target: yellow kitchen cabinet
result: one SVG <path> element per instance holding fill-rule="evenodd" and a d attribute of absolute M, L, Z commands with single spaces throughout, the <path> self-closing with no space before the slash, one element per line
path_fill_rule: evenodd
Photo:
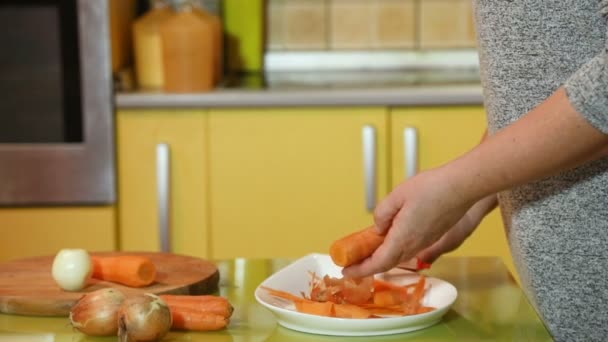
<path fill-rule="evenodd" d="M 205 111 L 189 110 L 147 110 L 119 110 L 117 114 L 118 163 L 119 185 L 118 219 L 119 223 L 119 246 L 122 251 L 165 251 L 202 257 L 209 257 L 208 238 L 208 193 L 207 118 Z"/>
<path fill-rule="evenodd" d="M 478 144 L 486 128 L 484 109 L 480 107 L 469 106 L 453 107 L 428 107 L 400 108 L 392 109 L 390 114 L 392 157 L 391 177 L 393 188 L 418 171 L 437 167 L 461 155 Z M 463 256 L 501 256 L 512 273 L 516 274 L 509 250 L 499 209 L 495 209 L 482 222 L 476 231 L 456 250 L 446 255 Z"/>
<path fill-rule="evenodd" d="M 376 201 L 388 191 L 387 126 L 388 113 L 386 108 L 326 108 L 306 107 L 283 109 L 222 109 L 210 110 L 209 120 L 210 164 L 210 236 L 212 257 L 217 258 L 244 257 L 298 257 L 313 252 L 327 253 L 334 239 L 373 223 L 372 210 Z"/>
<path fill-rule="evenodd" d="M 101 206 L 97 207 L 55 207 L 33 208 L 0 208 L 0 261 L 25 257 L 56 254 L 58 250 L 65 248 L 82 248 L 92 251 L 111 251 L 116 249 L 115 216 L 115 208 L 111 206 Z"/>

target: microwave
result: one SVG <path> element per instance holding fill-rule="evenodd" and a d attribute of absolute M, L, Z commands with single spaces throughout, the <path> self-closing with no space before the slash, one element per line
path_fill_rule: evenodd
<path fill-rule="evenodd" d="M 110 47 L 109 0 L 0 0 L 0 206 L 47 205 L 81 205 L 114 203 L 116 198 L 115 173 L 113 84 Z"/>

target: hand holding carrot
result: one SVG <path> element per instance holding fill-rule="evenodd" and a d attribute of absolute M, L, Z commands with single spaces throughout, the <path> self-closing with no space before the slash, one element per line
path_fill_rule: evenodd
<path fill-rule="evenodd" d="M 384 236 L 380 235 L 375 228 L 372 226 L 365 229 L 353 233 L 335 241 L 330 248 L 330 255 L 335 264 L 343 267 L 347 267 L 360 262 L 366 258 L 372 255 L 375 250 L 384 242 Z"/>
<path fill-rule="evenodd" d="M 421 173 L 400 185 L 389 194 L 377 207 L 375 211 L 375 229 L 377 234 L 384 237 L 383 241 L 371 255 L 360 262 L 351 265 L 344 268 L 343 272 L 345 276 L 359 278 L 383 272 L 396 266 L 403 261 L 409 260 L 436 241 L 460 220 L 471 206 L 473 201 L 463 197 L 452 189 L 448 181 L 450 178 L 443 169 L 435 169 Z"/>

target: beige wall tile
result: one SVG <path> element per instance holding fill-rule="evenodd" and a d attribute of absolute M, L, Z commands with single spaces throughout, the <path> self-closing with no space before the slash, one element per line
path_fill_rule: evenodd
<path fill-rule="evenodd" d="M 467 12 L 469 13 L 468 24 L 468 39 L 470 43 L 471 46 L 477 46 L 477 39 L 476 26 L 475 24 L 473 4 L 472 1 L 467 1 L 467 8 L 468 6 Z"/>
<path fill-rule="evenodd" d="M 287 49 L 306 49 L 310 50 L 327 48 L 327 15 L 326 0 L 284 0 L 284 9 L 283 7 L 285 33 L 284 34 L 284 44 Z"/>
<path fill-rule="evenodd" d="M 267 0 L 266 6 L 266 46 L 268 50 L 281 50 L 285 49 L 285 33 L 286 29 L 285 25 L 284 4 L 284 0 Z"/>
<path fill-rule="evenodd" d="M 382 49 L 405 48 L 411 48 L 415 47 L 416 37 L 416 19 L 415 4 L 414 0 L 375 0 L 375 30 L 372 45 L 376 48 Z"/>
<path fill-rule="evenodd" d="M 443 48 L 466 47 L 473 47 L 475 42 L 471 40 L 470 28 L 471 12 L 470 0 L 420 0 L 419 36 L 421 48 Z"/>
<path fill-rule="evenodd" d="M 363 0 L 330 0 L 330 48 L 334 50 L 338 49 L 367 49 L 372 47 L 373 26 L 375 23 L 373 12 L 375 1 Z"/>

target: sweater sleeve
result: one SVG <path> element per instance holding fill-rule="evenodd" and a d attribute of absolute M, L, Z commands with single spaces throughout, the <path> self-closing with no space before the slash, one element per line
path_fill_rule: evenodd
<path fill-rule="evenodd" d="M 595 127 L 604 133 L 608 135 L 608 32 L 606 32 L 607 36 L 607 41 L 602 51 L 579 69 L 566 81 L 565 86 L 569 99 L 573 106 L 580 113 Z M 600 14 L 608 21 L 608 0 L 600 0 Z"/>

